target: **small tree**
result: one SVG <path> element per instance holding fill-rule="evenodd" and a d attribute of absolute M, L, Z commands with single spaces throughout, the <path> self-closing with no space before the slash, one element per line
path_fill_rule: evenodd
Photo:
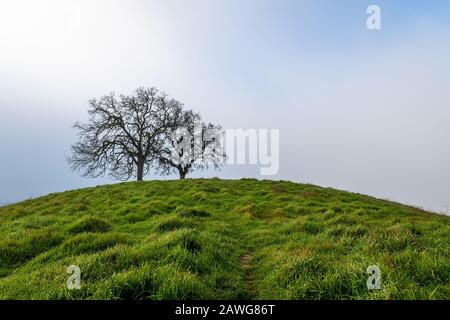
<path fill-rule="evenodd" d="M 166 131 L 159 143 L 157 155 L 157 172 L 163 175 L 168 174 L 177 173 L 181 179 L 185 179 L 186 175 L 192 171 L 205 169 L 211 166 L 217 169 L 222 166 L 225 155 L 222 151 L 222 147 L 220 138 L 221 130 L 221 126 L 202 122 L 199 114 L 195 113 L 191 110 L 183 111 L 176 126 Z"/>
<path fill-rule="evenodd" d="M 113 178 L 127 180 L 133 176 L 139 181 L 143 179 L 144 175 L 150 170 L 152 163 L 157 158 L 155 146 L 167 129 L 177 127 L 177 121 L 182 113 L 182 104 L 173 99 L 169 99 L 167 95 L 154 88 L 138 88 L 132 96 L 120 95 L 117 99 L 114 93 L 99 98 L 90 100 L 89 119 L 88 123 L 77 123 L 73 126 L 78 130 L 79 141 L 72 146 L 72 156 L 67 159 L 72 169 L 81 172 L 82 176 L 97 177 L 108 171 Z"/>

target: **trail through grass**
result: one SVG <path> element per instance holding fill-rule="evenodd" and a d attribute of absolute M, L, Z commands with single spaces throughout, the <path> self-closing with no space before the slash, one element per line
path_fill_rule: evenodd
<path fill-rule="evenodd" d="M 257 296 L 256 287 L 255 282 L 254 284 L 255 279 L 254 272 L 252 264 L 252 259 L 253 257 L 251 252 L 249 252 L 240 257 L 240 265 L 243 270 L 244 270 L 244 277 L 243 282 L 247 292 L 248 298 L 249 299 L 251 299 Z"/>

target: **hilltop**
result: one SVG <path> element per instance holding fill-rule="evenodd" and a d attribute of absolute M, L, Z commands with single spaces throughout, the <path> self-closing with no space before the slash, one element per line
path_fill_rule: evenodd
<path fill-rule="evenodd" d="M 179 181 L 155 181 L 122 183 L 57 193 L 0 208 L 0 299 L 336 299 L 450 299 L 450 217 L 442 216 L 411 207 L 362 195 L 327 188 L 284 181 L 191 179 Z M 369 265 L 378 265 L 381 270 L 381 290 L 367 291 L 367 270 Z M 66 271 L 71 264 L 81 268 L 81 290 L 68 290 L 65 284 L 69 275 Z"/>

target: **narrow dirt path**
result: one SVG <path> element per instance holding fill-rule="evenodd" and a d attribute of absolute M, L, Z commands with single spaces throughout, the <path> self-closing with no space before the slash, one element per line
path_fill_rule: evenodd
<path fill-rule="evenodd" d="M 254 225 L 258 222 L 240 213 L 230 209 L 230 213 L 221 216 L 222 221 L 227 224 L 229 233 L 239 244 L 236 250 L 240 251 L 239 262 L 239 269 L 241 276 L 240 283 L 242 287 L 244 296 L 239 293 L 239 299 L 256 299 L 259 295 L 259 290 L 256 279 L 255 270 L 255 263 L 257 262 L 254 256 L 255 252 L 258 248 L 258 244 L 255 243 L 253 235 L 249 231 L 257 229 Z"/>
<path fill-rule="evenodd" d="M 248 251 L 240 257 L 240 266 L 244 271 L 244 280 L 243 278 L 244 285 L 248 295 L 248 299 L 252 299 L 256 297 L 257 296 L 257 292 L 256 288 L 254 284 L 255 277 L 253 271 L 252 261 L 253 259 L 253 255 L 251 251 Z"/>

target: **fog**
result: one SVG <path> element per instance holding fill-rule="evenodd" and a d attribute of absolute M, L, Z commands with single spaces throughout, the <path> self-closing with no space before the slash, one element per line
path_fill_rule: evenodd
<path fill-rule="evenodd" d="M 450 5 L 442 1 L 430 1 L 428 5 L 412 2 L 407 7 L 387 1 L 377 1 L 382 13 L 382 30 L 369 31 L 366 27 L 368 1 L 348 1 L 340 5 L 333 1 L 191 1 L 29 1 L 1 1 L 0 10 L 0 205 L 54 192 L 113 182 L 110 178 L 86 179 L 71 171 L 65 160 L 76 137 L 73 122 L 87 120 L 87 100 L 111 92 L 130 94 L 138 86 L 156 86 L 200 113 L 205 120 L 221 124 L 223 128 L 280 129 L 280 170 L 275 176 L 261 176 L 258 165 L 227 165 L 220 171 L 196 172 L 192 177 L 240 178 L 245 177 L 281 179 L 312 183 L 381 197 L 441 212 L 447 211 L 450 203 L 450 24 Z M 149 175 L 147 179 L 178 178 Z"/>

